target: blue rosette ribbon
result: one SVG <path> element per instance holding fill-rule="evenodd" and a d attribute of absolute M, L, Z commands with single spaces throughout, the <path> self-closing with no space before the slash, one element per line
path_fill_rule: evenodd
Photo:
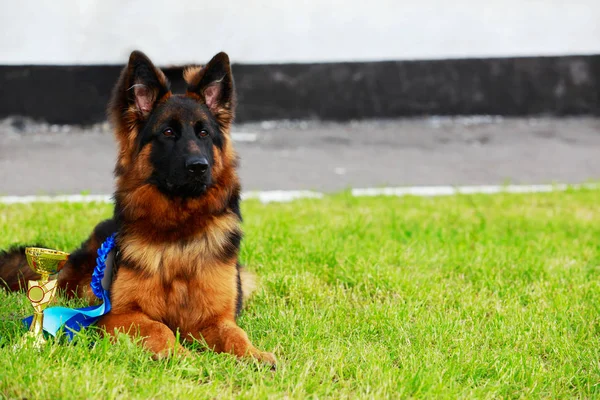
<path fill-rule="evenodd" d="M 106 267 L 106 261 L 109 254 L 115 247 L 115 241 L 116 233 L 112 233 L 100 247 L 97 252 L 96 265 L 92 275 L 91 288 L 95 296 L 103 302 L 98 305 L 74 309 L 65 307 L 51 307 L 44 310 L 43 326 L 43 330 L 52 336 L 56 336 L 59 331 L 63 330 L 68 339 L 72 340 L 76 332 L 95 323 L 102 316 L 108 313 L 111 308 L 109 293 L 102 285 L 102 280 L 104 276 Z M 29 316 L 22 321 L 29 327 L 31 324 L 33 316 Z"/>

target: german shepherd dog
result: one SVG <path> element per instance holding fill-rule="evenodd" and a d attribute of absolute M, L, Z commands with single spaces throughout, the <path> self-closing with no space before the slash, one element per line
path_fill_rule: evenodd
<path fill-rule="evenodd" d="M 113 268 L 115 272 L 110 293 L 112 310 L 97 322 L 110 335 L 122 332 L 143 337 L 142 342 L 156 357 L 168 356 L 174 349 L 187 353 L 176 340 L 176 331 L 185 340 L 201 340 L 216 352 L 227 352 L 240 357 L 251 357 L 274 366 L 277 361 L 272 353 L 260 351 L 252 345 L 246 334 L 236 323 L 246 289 L 250 286 L 252 276 L 241 267 L 238 258 L 241 239 L 240 184 L 236 171 L 237 161 L 230 134 L 235 108 L 234 84 L 228 54 L 218 53 L 205 67 L 191 66 L 183 72 L 187 87 L 185 94 L 173 94 L 166 76 L 141 52 L 134 50 L 115 87 L 108 110 L 119 148 L 115 171 L 116 183 L 114 217 L 98 225 L 88 240 L 70 256 L 58 277 L 58 285 L 68 295 L 94 299 L 89 285 L 98 248 L 109 235 L 116 231 L 117 254 Z M 26 286 L 26 280 L 39 278 L 27 266 L 22 247 L 0 254 L 0 277 L 12 291 Z"/>

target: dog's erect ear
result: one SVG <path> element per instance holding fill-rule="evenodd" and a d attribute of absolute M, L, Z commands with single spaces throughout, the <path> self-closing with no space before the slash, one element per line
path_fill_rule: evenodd
<path fill-rule="evenodd" d="M 108 110 L 109 117 L 115 127 L 115 135 L 118 141 L 120 150 L 114 173 L 118 176 L 123 174 L 131 164 L 136 148 L 135 141 L 141 125 L 148 117 L 159 101 L 170 95 L 169 83 L 163 72 L 154 66 L 148 57 L 141 52 L 135 50 L 130 56 L 128 64 L 122 71 L 118 81 L 113 90 Z"/>
<path fill-rule="evenodd" d="M 169 83 L 163 72 L 159 69 L 155 67 L 148 57 L 140 51 L 135 51 L 131 53 L 127 68 L 128 74 L 128 82 L 127 87 L 128 97 L 130 104 L 135 104 L 136 109 L 145 118 L 153 108 L 157 100 L 161 99 L 165 94 L 169 92 Z"/>
<path fill-rule="evenodd" d="M 228 54 L 221 52 L 213 57 L 209 63 L 201 69 L 197 67 L 190 68 L 184 72 L 184 77 L 188 84 L 187 92 L 199 96 L 213 114 L 222 123 L 231 122 L 233 115 L 235 104 L 235 97 L 234 84 Z"/>
<path fill-rule="evenodd" d="M 144 120 L 152 110 L 158 101 L 170 92 L 169 83 L 163 72 L 159 69 L 155 67 L 148 57 L 140 51 L 135 51 L 131 53 L 128 64 L 123 70 L 113 93 L 113 97 L 110 110 L 113 118 L 121 118 L 131 122 L 139 120 Z M 135 115 L 126 116 L 127 113 Z"/>

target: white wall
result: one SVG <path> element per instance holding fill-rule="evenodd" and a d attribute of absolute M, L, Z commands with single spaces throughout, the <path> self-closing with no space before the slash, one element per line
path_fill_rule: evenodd
<path fill-rule="evenodd" d="M 139 48 L 163 65 L 205 61 L 221 49 L 227 51 L 235 62 L 254 63 L 423 59 L 539 55 L 600 54 L 600 0 L 272 0 L 183 0 L 177 1 L 137 0 L 1 0 L 0 5 L 0 21 L 2 28 L 0 39 L 0 64 L 122 64 L 132 49 Z"/>

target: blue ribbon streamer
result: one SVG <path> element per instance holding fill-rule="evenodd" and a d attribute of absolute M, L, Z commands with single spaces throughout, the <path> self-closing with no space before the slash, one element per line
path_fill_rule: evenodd
<path fill-rule="evenodd" d="M 93 292 L 102 302 L 100 305 L 86 307 L 74 309 L 63 307 L 52 307 L 43 311 L 44 316 L 43 321 L 43 330 L 54 337 L 62 329 L 70 341 L 76 332 L 95 323 L 102 316 L 106 314 L 110 311 L 111 307 L 109 292 L 103 288 L 102 283 L 106 266 L 106 259 L 115 246 L 115 239 L 116 233 L 113 234 L 107 238 L 97 251 L 96 265 L 93 272 L 90 286 Z M 29 316 L 22 321 L 29 327 L 31 324 L 33 316 Z"/>

